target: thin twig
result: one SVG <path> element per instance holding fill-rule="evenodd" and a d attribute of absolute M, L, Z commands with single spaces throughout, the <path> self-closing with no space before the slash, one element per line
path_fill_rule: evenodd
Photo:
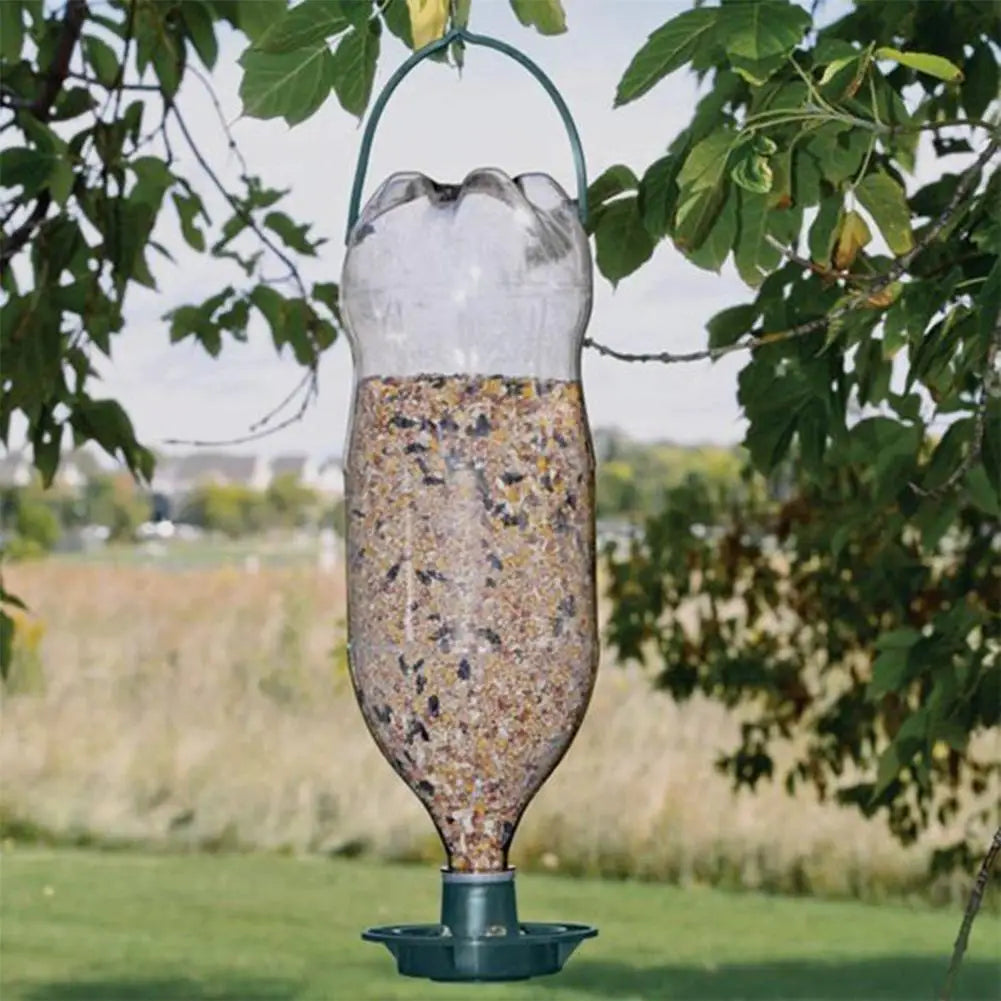
<path fill-rule="evenodd" d="M 802 256 L 770 234 L 765 234 L 765 241 L 788 260 L 804 269 L 812 272 L 825 279 L 836 280 L 859 284 L 867 283 L 873 280 L 870 276 L 860 275 L 845 271 L 841 271 L 826 267 Z"/>
<path fill-rule="evenodd" d="M 114 94 L 121 91 L 154 91 L 158 92 L 162 89 L 160 84 L 128 83 L 119 79 L 124 73 L 124 63 L 120 67 L 115 79 L 111 84 L 105 84 L 97 78 L 81 73 L 71 72 L 66 75 L 70 79 L 80 81 L 92 86 L 104 87 L 109 93 Z"/>
<path fill-rule="evenodd" d="M 1001 826 L 995 833 L 987 852 L 982 862 L 971 893 L 954 946 L 944 986 L 939 1001 L 950 1001 L 955 983 L 968 943 L 974 921 L 981 904 L 989 879 L 991 870 L 1001 850 Z"/>
<path fill-rule="evenodd" d="M 308 370 L 292 390 L 279 404 L 250 426 L 249 431 L 254 433 L 268 424 L 291 403 L 311 380 L 313 375 L 312 370 Z"/>
<path fill-rule="evenodd" d="M 250 443 L 266 438 L 299 422 L 304 416 L 309 406 L 317 393 L 315 380 L 311 378 L 309 388 L 296 412 L 279 423 L 266 429 L 242 436 L 226 439 L 211 440 L 195 439 L 178 439 L 170 438 L 162 440 L 164 445 L 198 447 L 225 447 Z M 259 427 L 261 423 L 259 420 L 255 426 Z"/>
<path fill-rule="evenodd" d="M 595 350 L 600 354 L 623 361 L 634 362 L 688 363 L 709 360 L 714 361 L 729 354 L 785 341 L 809 334 L 820 329 L 850 310 L 847 304 L 834 312 L 796 326 L 787 330 L 773 333 L 763 333 L 730 345 L 684 353 L 661 352 L 637 354 L 622 352 L 588 338 L 584 338 L 584 346 Z"/>
<path fill-rule="evenodd" d="M 207 92 L 213 105 L 220 123 L 226 136 L 229 150 L 237 157 L 243 176 L 247 176 L 250 172 L 247 163 L 224 116 L 220 101 L 208 77 L 196 66 L 192 64 L 187 67 L 188 71 L 193 73 L 202 84 Z"/>
<path fill-rule="evenodd" d="M 308 299 L 308 293 L 296 266 L 292 260 L 281 248 L 276 245 L 258 225 L 251 215 L 228 190 L 223 184 L 207 160 L 195 141 L 176 105 L 171 103 L 168 110 L 173 115 L 190 150 L 202 169 L 233 210 L 267 248 L 287 266 L 302 297 Z"/>
<path fill-rule="evenodd" d="M 306 377 L 300 381 L 293 392 L 279 406 L 253 425 L 254 430 L 246 436 L 215 442 L 169 439 L 166 444 L 182 444 L 195 447 L 234 445 L 255 441 L 276 433 L 301 420 L 318 393 L 318 372 L 320 349 L 313 338 L 313 354 Z M 225 187 L 199 148 L 175 104 L 171 103 L 169 107 L 194 157 L 217 189 L 233 210 L 266 247 L 288 268 L 292 280 L 304 300 L 310 298 L 305 285 L 294 262 L 282 249 L 278 247 L 258 225 L 251 215 Z M 299 409 L 288 418 L 268 428 L 261 429 L 263 425 L 270 422 L 296 395 L 304 384 L 307 388 Z"/>

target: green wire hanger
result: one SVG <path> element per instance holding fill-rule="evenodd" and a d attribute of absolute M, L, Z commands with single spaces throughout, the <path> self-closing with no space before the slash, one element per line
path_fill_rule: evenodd
<path fill-rule="evenodd" d="M 352 189 L 345 242 L 348 242 L 359 215 L 363 188 L 376 127 L 390 97 L 407 74 L 421 61 L 455 42 L 479 45 L 496 50 L 510 57 L 530 71 L 553 100 L 566 128 L 571 145 L 578 189 L 577 204 L 581 224 L 587 224 L 587 185 L 585 160 L 579 133 L 564 99 L 547 75 L 528 57 L 513 46 L 491 37 L 475 34 L 462 27 L 454 27 L 442 37 L 413 53 L 393 74 L 376 100 L 364 132 Z"/>

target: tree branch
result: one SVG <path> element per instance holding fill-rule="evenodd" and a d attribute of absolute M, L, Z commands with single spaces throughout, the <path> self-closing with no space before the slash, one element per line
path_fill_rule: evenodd
<path fill-rule="evenodd" d="M 601 354 L 621 361 L 640 363 L 657 362 L 666 364 L 714 360 L 734 352 L 748 350 L 810 334 L 824 328 L 831 322 L 871 302 L 872 297 L 902 277 L 916 258 L 931 245 L 954 218 L 988 162 L 996 155 L 1001 145 L 1001 135 L 995 134 L 989 143 L 962 175 L 945 209 L 926 229 L 910 250 L 896 258 L 886 272 L 871 281 L 865 289 L 855 294 L 842 306 L 822 316 L 784 331 L 758 334 L 728 346 L 678 354 L 670 352 L 635 353 L 620 351 L 587 337 L 582 344 Z M 799 258 L 783 248 L 782 252 L 796 263 L 814 270 L 813 264 Z"/>
<path fill-rule="evenodd" d="M 34 207 L 27 220 L 12 233 L 9 237 L 5 234 L 0 234 L 0 277 L 5 273 L 10 261 L 29 241 L 39 223 L 44 219 L 51 203 L 51 195 L 48 188 L 39 194 Z"/>
<path fill-rule="evenodd" d="M 45 78 L 45 83 L 35 102 L 30 110 L 42 121 L 47 121 L 51 108 L 64 84 L 69 71 L 70 62 L 81 33 L 88 10 L 86 0 L 68 0 L 65 10 L 60 35 L 53 58 Z"/>
<path fill-rule="evenodd" d="M 78 42 L 88 10 L 85 0 L 68 0 L 65 10 L 59 37 L 42 89 L 33 103 L 23 110 L 45 123 L 50 116 L 52 107 L 65 82 L 74 50 Z M 51 195 L 47 188 L 39 194 L 34 209 L 26 221 L 9 236 L 3 234 L 0 238 L 0 277 L 4 274 L 10 261 L 30 240 L 35 230 L 45 217 L 51 203 Z"/>
<path fill-rule="evenodd" d="M 991 870 L 1001 850 L 1001 826 L 995 833 L 981 865 L 968 901 L 954 947 L 940 1001 L 950 1001 L 958 972 L 968 945 L 971 930 L 989 880 Z"/>
<path fill-rule="evenodd" d="M 236 156 L 244 176 L 249 175 L 249 169 L 246 161 L 225 118 L 219 99 L 208 77 L 195 65 L 191 64 L 187 67 L 187 71 L 193 73 L 206 90 L 214 107 L 220 124 L 223 129 L 227 139 L 228 148 Z"/>

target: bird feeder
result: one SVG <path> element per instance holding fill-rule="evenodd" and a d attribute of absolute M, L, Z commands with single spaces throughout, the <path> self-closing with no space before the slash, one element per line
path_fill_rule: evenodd
<path fill-rule="evenodd" d="M 367 726 L 380 750 L 430 814 L 446 851 L 439 923 L 371 928 L 362 937 L 389 946 L 402 974 L 439 980 L 512 980 L 556 972 L 579 943 L 597 932 L 587 925 L 520 922 L 508 854 L 522 813 L 567 750 L 584 716 L 596 677 L 599 649 L 596 619 L 593 453 L 580 380 L 580 350 L 592 303 L 592 262 L 584 227 L 586 179 L 580 140 L 567 108 L 552 83 L 526 56 L 502 42 L 457 29 L 416 53 L 396 72 L 377 101 L 363 138 L 350 209 L 340 300 L 353 354 L 355 379 L 346 463 L 349 663 L 355 693 Z M 484 45 L 510 56 L 530 70 L 555 101 L 568 130 L 576 163 L 577 202 L 544 173 L 511 178 L 496 168 L 475 169 L 459 184 L 438 183 L 419 173 L 393 173 L 358 213 L 369 151 L 379 117 L 395 87 L 417 63 L 455 41 Z"/>

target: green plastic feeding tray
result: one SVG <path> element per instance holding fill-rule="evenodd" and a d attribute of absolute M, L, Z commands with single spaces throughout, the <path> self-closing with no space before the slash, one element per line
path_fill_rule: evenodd
<path fill-rule="evenodd" d="M 402 975 L 441 981 L 507 981 L 557 973 L 580 942 L 597 934 L 588 924 L 520 922 L 508 852 L 524 809 L 567 751 L 587 710 L 596 677 L 599 653 L 595 572 L 594 457 L 580 379 L 581 348 L 592 302 L 592 264 L 585 226 L 587 182 L 579 136 L 561 97 L 541 71 L 511 46 L 457 29 L 413 55 L 388 82 L 366 127 L 352 194 L 340 303 L 353 356 L 355 379 L 346 462 L 348 654 L 351 678 L 364 720 L 383 755 L 427 809 L 446 849 L 439 924 L 387 924 L 362 935 L 389 948 Z M 509 175 L 493 167 L 474 170 L 460 183 L 440 183 L 414 172 L 392 174 L 359 213 L 364 176 L 375 126 L 392 91 L 411 68 L 434 51 L 465 42 L 492 47 L 526 65 L 554 99 L 570 137 L 576 168 L 577 200 L 546 174 Z"/>
<path fill-rule="evenodd" d="M 363 933 L 364 940 L 384 943 L 395 957 L 400 975 L 442 981 L 502 981 L 519 980 L 558 972 L 581 941 L 597 935 L 597 929 L 582 924 L 558 923 L 522 923 L 517 919 L 513 869 L 503 873 L 461 874 L 444 871 L 441 923 L 432 925 L 401 925 L 372 928 Z"/>

